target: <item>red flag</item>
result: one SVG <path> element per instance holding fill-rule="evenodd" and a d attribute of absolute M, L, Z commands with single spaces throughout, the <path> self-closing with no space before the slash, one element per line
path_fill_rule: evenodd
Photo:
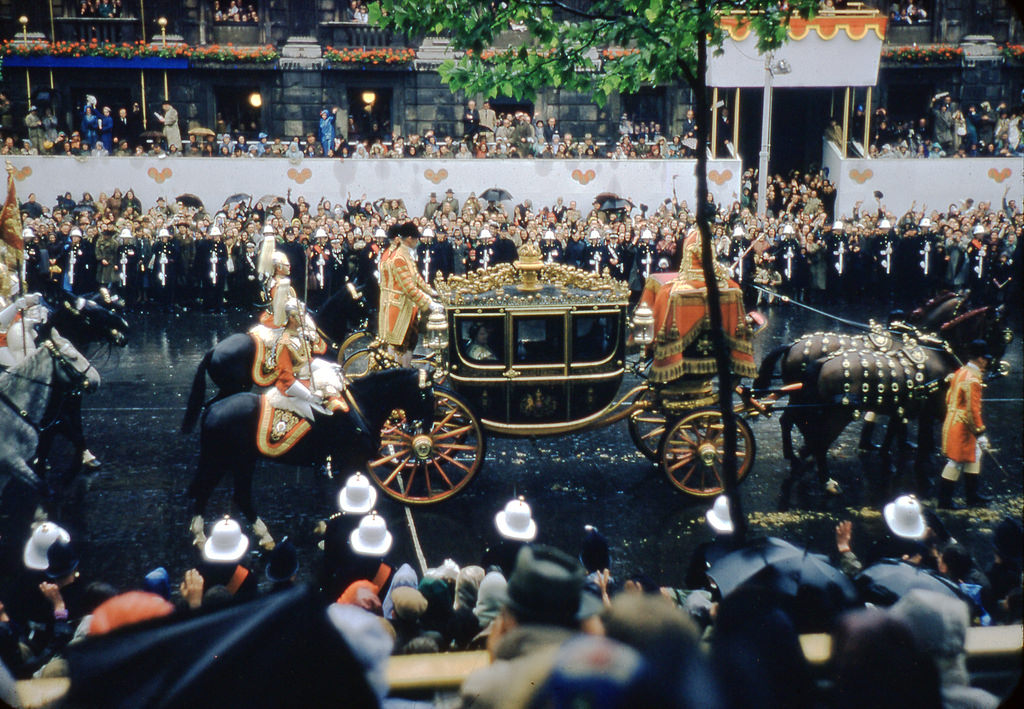
<path fill-rule="evenodd" d="M 24 247 L 22 236 L 22 225 L 19 202 L 17 198 L 13 173 L 9 169 L 7 196 L 0 214 L 0 239 L 9 246 L 21 257 Z"/>

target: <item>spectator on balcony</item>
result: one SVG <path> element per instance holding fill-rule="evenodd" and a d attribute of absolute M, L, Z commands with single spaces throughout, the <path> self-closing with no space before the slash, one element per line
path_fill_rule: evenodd
<path fill-rule="evenodd" d="M 92 105 L 87 104 L 84 109 L 80 124 L 81 136 L 84 144 L 90 149 L 94 147 L 99 138 L 99 125 L 98 118 Z"/>
<path fill-rule="evenodd" d="M 493 140 L 497 119 L 497 115 L 491 106 L 490 101 L 485 101 L 479 115 L 480 131 L 489 142 Z"/>
<path fill-rule="evenodd" d="M 4 138 L 12 135 L 14 123 L 12 103 L 5 93 L 0 92 L 0 133 Z"/>
<path fill-rule="evenodd" d="M 467 104 L 462 117 L 464 135 L 464 139 L 468 142 L 472 142 L 477 134 L 480 130 L 480 115 L 477 109 L 475 100 L 470 99 Z"/>
<path fill-rule="evenodd" d="M 96 12 L 97 16 L 100 18 L 108 19 L 113 17 L 114 13 L 114 8 L 113 3 L 109 0 L 99 0 Z"/>
<path fill-rule="evenodd" d="M 109 106 L 103 106 L 97 122 L 99 135 L 100 139 L 107 154 L 112 154 L 114 149 L 113 136 L 113 132 L 114 120 Z"/>
<path fill-rule="evenodd" d="M 58 121 L 53 111 L 52 107 L 47 107 L 42 118 L 42 124 L 44 132 L 44 141 L 55 142 L 58 136 Z"/>
<path fill-rule="evenodd" d="M 180 130 L 178 123 L 178 113 L 169 102 L 166 100 L 161 104 L 164 111 L 164 115 L 155 114 L 156 118 L 163 124 L 163 134 L 169 151 L 173 145 L 179 153 L 182 146 Z"/>
<path fill-rule="evenodd" d="M 318 135 L 323 154 L 333 156 L 336 134 L 335 123 L 335 119 L 326 108 L 320 110 L 319 119 L 319 133 Z"/>

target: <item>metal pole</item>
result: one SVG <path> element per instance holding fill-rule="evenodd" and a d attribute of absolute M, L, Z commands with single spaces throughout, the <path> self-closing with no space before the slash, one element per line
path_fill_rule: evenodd
<path fill-rule="evenodd" d="M 158 22 L 159 22 L 161 29 L 162 48 L 166 51 L 166 26 L 167 22 L 165 18 L 161 17 Z M 169 102 L 168 77 L 166 68 L 163 71 L 164 99 L 165 101 Z"/>
<path fill-rule="evenodd" d="M 771 69 L 772 54 L 767 54 L 765 58 L 765 74 L 762 104 L 761 143 L 759 155 L 758 182 L 757 215 L 762 219 L 766 217 L 766 194 L 768 178 L 770 147 L 773 75 Z"/>
<path fill-rule="evenodd" d="M 738 146 L 739 136 L 739 128 L 740 122 L 739 118 L 740 104 L 740 88 L 736 87 L 734 95 L 733 118 L 733 145 L 737 157 L 739 157 L 739 150 Z"/>
<path fill-rule="evenodd" d="M 146 91 L 144 74 L 144 70 L 140 70 L 141 98 L 142 104 L 141 108 L 142 112 L 143 125 L 144 129 L 148 129 L 147 113 L 148 113 L 146 98 Z"/>
<path fill-rule="evenodd" d="M 54 17 L 53 0 L 48 1 L 49 10 L 49 14 L 51 33 L 51 42 L 54 43 L 57 41 L 55 35 L 55 26 Z M 52 82 L 50 87 L 53 88 Z"/>
<path fill-rule="evenodd" d="M 846 87 L 844 95 L 844 107 L 842 131 L 842 138 L 843 142 L 841 154 L 844 159 L 847 158 L 847 147 L 849 135 L 849 121 L 850 99 L 850 87 Z"/>
<path fill-rule="evenodd" d="M 713 159 L 717 159 L 717 120 L 718 88 L 714 87 L 713 89 L 712 102 L 711 133 L 711 155 Z"/>
<path fill-rule="evenodd" d="M 140 18 L 141 38 L 144 44 L 146 41 L 146 30 L 145 21 L 144 0 L 139 0 L 140 14 Z"/>
<path fill-rule="evenodd" d="M 870 135 L 871 117 L 872 87 L 868 85 L 867 89 L 865 105 L 865 116 L 864 139 L 864 154 L 865 158 L 870 158 L 870 152 L 869 147 Z"/>

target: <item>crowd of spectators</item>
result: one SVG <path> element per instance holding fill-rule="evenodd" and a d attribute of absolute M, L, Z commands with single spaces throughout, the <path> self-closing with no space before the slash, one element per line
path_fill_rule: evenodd
<path fill-rule="evenodd" d="M 40 291 L 48 278 L 82 294 L 104 285 L 121 294 L 131 309 L 251 308 L 260 298 L 255 256 L 265 234 L 271 233 L 292 256 L 292 277 L 315 306 L 343 287 L 345 280 L 368 282 L 388 225 L 413 218 L 426 235 L 418 253 L 422 275 L 428 280 L 515 260 L 517 246 L 526 241 L 539 241 L 546 258 L 622 279 L 637 296 L 650 274 L 678 269 L 683 236 L 695 220 L 695 206 L 671 197 L 656 205 L 622 203 L 609 210 L 604 203 L 581 204 L 558 197 L 550 205 L 481 199 L 476 195 L 432 194 L 424 205 L 408 205 L 400 198 L 355 196 L 336 202 L 322 197 L 315 204 L 298 195 L 243 197 L 220 207 L 163 201 L 144 207 L 130 189 L 109 194 L 60 195 L 52 208 L 31 195 L 21 204 L 29 247 L 28 274 L 31 289 Z M 881 195 L 871 207 L 859 203 L 850 214 L 836 214 L 834 186 L 821 172 L 773 175 L 768 181 L 768 218 L 755 219 L 757 174 L 750 169 L 741 177 L 742 196 L 730 203 L 707 205 L 714 217 L 712 231 L 719 257 L 733 272 L 753 306 L 755 285 L 772 286 L 789 296 L 814 302 L 855 301 L 867 292 L 907 306 L 943 289 L 970 289 L 975 301 L 1012 303 L 1019 286 L 1020 245 L 1024 216 L 1013 199 L 998 205 L 969 201 L 926 212 L 914 208 L 898 215 L 885 208 Z"/>
<path fill-rule="evenodd" d="M 118 18 L 124 16 L 124 9 L 123 0 L 81 0 L 77 9 L 77 16 L 81 18 L 99 18 L 103 19 Z"/>
<path fill-rule="evenodd" d="M 1021 134 L 1024 121 L 1024 106 L 1011 107 L 1005 100 L 993 106 L 990 102 L 962 105 L 954 101 L 948 92 L 942 92 L 931 99 L 927 115 L 905 120 L 893 120 L 885 107 L 876 108 L 871 119 L 871 141 L 867 151 L 871 158 L 1016 157 L 1024 155 L 1024 139 Z M 858 105 L 851 122 L 849 140 L 859 142 L 863 138 L 865 117 L 864 106 Z M 837 144 L 842 144 L 841 127 L 834 121 L 830 126 L 827 137 Z"/>
<path fill-rule="evenodd" d="M 48 521 L 26 533 L 21 568 L 5 580 L 0 615 L 0 666 L 19 678 L 67 677 L 94 685 L 76 688 L 81 696 L 143 696 L 147 686 L 130 671 L 132 625 L 144 622 L 145 633 L 183 628 L 163 659 L 175 667 L 178 652 L 203 658 L 208 644 L 227 661 L 253 629 L 222 623 L 212 637 L 183 629 L 205 627 L 200 618 L 233 617 L 227 611 L 244 603 L 263 619 L 261 600 L 291 593 L 326 612 L 319 617 L 345 637 L 360 672 L 382 706 L 547 707 L 551 706 L 779 708 L 920 707 L 929 709 L 994 708 L 1000 699 L 971 683 L 965 664 L 968 627 L 1021 621 L 1021 526 L 1019 520 L 1004 518 L 992 535 L 994 559 L 983 572 L 968 550 L 949 535 L 938 516 L 907 495 L 884 506 L 885 530 L 865 542 L 848 521 L 838 524 L 832 559 L 854 582 L 801 580 L 795 591 L 754 563 L 744 572 L 716 564 L 731 552 L 748 547 L 794 548 L 779 539 L 737 539 L 728 500 L 722 496 L 706 514 L 710 538 L 696 548 L 685 579 L 654 579 L 646 569 L 623 567 L 602 532 L 588 525 L 576 539 L 561 539 L 560 549 L 537 542 L 548 537 L 524 498 L 513 499 L 496 514 L 492 533 L 481 541 L 476 558 L 419 569 L 396 552 L 386 519 L 374 510 L 376 491 L 358 474 L 349 478 L 338 496 L 340 511 L 318 525 L 316 568 L 301 568 L 296 546 L 288 540 L 255 555 L 239 523 L 225 516 L 197 541 L 197 566 L 172 575 L 162 566 L 120 589 L 96 579 L 79 563 L 83 539 Z M 486 649 L 492 663 L 466 676 L 457 696 L 414 704 L 391 699 L 384 669 L 388 656 Z M 218 676 L 212 667 L 172 681 L 188 684 L 212 671 L 226 693 L 252 694 L 253 684 L 271 693 L 247 706 L 273 705 L 292 664 L 310 661 L 311 654 L 276 657 L 274 673 L 260 675 L 257 661 L 237 676 Z M 856 541 L 867 564 L 904 565 L 948 590 L 902 590 L 860 574 L 863 567 L 852 547 Z M 833 632 L 832 661 L 815 681 L 798 633 Z M 114 671 L 89 675 L 89 653 L 118 652 Z M 358 685 L 336 689 L 359 697 Z M 299 583 L 309 584 L 317 593 L 295 591 Z M 251 647 L 254 656 L 272 649 Z"/>
<path fill-rule="evenodd" d="M 257 23 L 259 20 L 258 12 L 253 4 L 246 5 L 238 0 L 228 0 L 226 7 L 222 7 L 222 3 L 218 0 L 214 0 L 213 5 L 213 14 L 214 22 L 221 23 Z"/>
<path fill-rule="evenodd" d="M 928 22 L 930 21 L 929 15 L 925 7 L 921 3 L 910 0 L 907 2 L 895 2 L 891 4 L 889 11 L 890 22 L 895 25 L 916 25 Z"/>

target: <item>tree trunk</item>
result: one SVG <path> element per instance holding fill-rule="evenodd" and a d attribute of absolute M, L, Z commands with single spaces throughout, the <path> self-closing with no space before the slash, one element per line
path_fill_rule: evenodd
<path fill-rule="evenodd" d="M 733 406 L 733 378 L 731 370 L 730 354 L 724 335 L 718 282 L 715 276 L 714 259 L 709 222 L 713 215 L 708 211 L 707 158 L 709 109 L 706 83 L 707 55 L 707 35 L 700 31 L 698 37 L 696 79 L 693 89 L 696 97 L 697 133 L 698 146 L 696 168 L 696 217 L 701 239 L 701 259 L 707 293 L 707 306 L 711 326 L 710 333 L 719 381 L 719 403 L 724 429 L 724 444 L 723 479 L 725 494 L 729 500 L 731 518 L 735 527 L 734 536 L 740 545 L 744 542 L 747 527 L 738 492 L 736 449 L 737 429 Z M 706 1 L 700 3 L 700 15 L 707 12 Z"/>

